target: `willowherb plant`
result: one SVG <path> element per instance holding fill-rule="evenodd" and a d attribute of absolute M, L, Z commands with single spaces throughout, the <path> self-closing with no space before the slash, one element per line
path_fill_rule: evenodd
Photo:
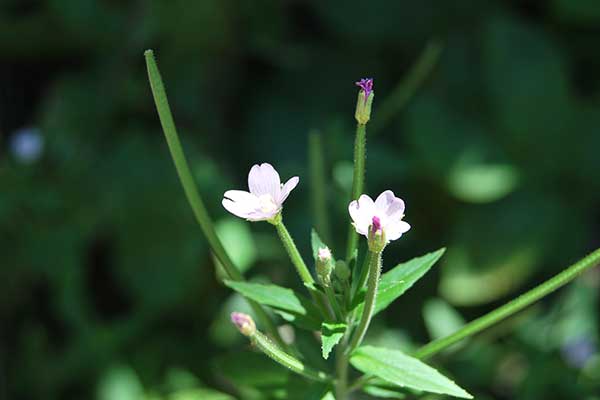
<path fill-rule="evenodd" d="M 145 53 L 150 83 L 163 129 L 179 176 L 193 211 L 215 255 L 222 265 L 226 276 L 225 285 L 244 296 L 250 303 L 254 316 L 236 312 L 231 315 L 232 322 L 244 336 L 249 338 L 254 347 L 284 367 L 306 378 L 308 391 L 299 398 L 331 399 L 346 400 L 355 392 L 362 391 L 374 397 L 399 397 L 408 392 L 415 395 L 428 392 L 464 398 L 473 398 L 468 392 L 422 361 L 457 342 L 481 331 L 522 309 L 575 278 L 581 272 L 598 264 L 600 260 L 600 248 L 549 280 L 501 307 L 469 323 L 454 333 L 425 345 L 412 354 L 405 354 L 399 350 L 363 345 L 363 340 L 373 317 L 399 297 L 427 272 L 444 253 L 442 249 L 400 264 L 382 274 L 384 249 L 410 230 L 410 225 L 404 221 L 405 203 L 390 190 L 383 191 L 375 200 L 364 193 L 366 127 L 370 119 L 374 95 L 372 79 L 361 79 L 355 113 L 357 124 L 355 143 L 353 181 L 351 197 L 348 201 L 348 239 L 344 257 L 336 257 L 313 229 L 311 240 L 313 252 L 309 269 L 283 222 L 283 205 L 299 182 L 299 177 L 292 177 L 283 185 L 277 171 L 268 163 L 253 165 L 248 176 L 248 191 L 232 190 L 225 192 L 222 203 L 225 209 L 236 216 L 251 221 L 266 221 L 274 226 L 309 296 L 276 285 L 247 282 L 230 259 L 218 238 L 195 185 L 180 144 L 153 53 L 149 50 Z M 335 354 L 327 369 L 308 365 L 308 359 L 293 340 L 284 341 L 273 318 L 274 313 L 301 330 L 319 332 L 313 346 L 320 346 L 322 356 L 326 361 L 335 347 Z M 358 241 L 362 235 L 367 244 L 366 255 L 358 252 Z M 384 103 L 386 119 L 393 107 Z M 431 58 L 431 48 L 423 55 Z M 376 127 L 385 122 L 376 120 Z M 416 76 L 422 75 L 422 71 L 415 71 Z"/>

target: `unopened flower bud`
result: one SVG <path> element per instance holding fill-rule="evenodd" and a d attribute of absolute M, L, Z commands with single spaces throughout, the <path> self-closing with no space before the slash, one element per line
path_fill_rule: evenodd
<path fill-rule="evenodd" d="M 349 279 L 350 275 L 350 270 L 348 266 L 345 261 L 341 260 L 336 261 L 335 269 L 335 273 L 337 278 L 342 281 Z"/>
<path fill-rule="evenodd" d="M 231 315 L 231 320 L 241 333 L 246 336 L 252 336 L 256 331 L 256 327 L 255 323 L 252 318 L 248 315 L 243 313 L 237 312 L 233 312 Z"/>
<path fill-rule="evenodd" d="M 387 243 L 385 236 L 385 232 L 383 231 L 380 218 L 376 216 L 372 216 L 372 223 L 369 229 L 368 240 L 368 246 L 370 251 L 376 253 L 382 252 L 384 248 Z"/>
<path fill-rule="evenodd" d="M 370 119 L 372 104 L 374 96 L 373 85 L 373 79 L 368 78 L 366 79 L 362 79 L 355 84 L 361 88 L 358 94 L 357 102 L 356 106 L 355 117 L 359 124 L 365 125 Z"/>
<path fill-rule="evenodd" d="M 330 249 L 326 247 L 323 247 L 318 250 L 316 265 L 316 269 L 317 275 L 321 284 L 326 287 L 330 285 L 331 281 L 331 274 L 333 270 L 333 262 L 332 255 Z"/>

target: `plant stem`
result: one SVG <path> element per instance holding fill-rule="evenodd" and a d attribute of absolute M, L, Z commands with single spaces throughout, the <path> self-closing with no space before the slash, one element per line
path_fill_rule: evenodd
<path fill-rule="evenodd" d="M 325 169 L 322 140 L 321 135 L 315 131 L 309 133 L 309 151 L 308 155 L 309 165 L 312 206 L 315 217 L 315 226 L 316 230 L 322 239 L 327 243 L 331 242 L 329 222 L 327 216 L 326 188 Z"/>
<path fill-rule="evenodd" d="M 381 270 L 381 253 L 372 253 L 370 257 L 369 273 L 363 313 L 358 326 L 350 343 L 348 353 L 350 353 L 359 346 L 363 339 L 369 326 L 373 314 Z"/>
<path fill-rule="evenodd" d="M 323 372 L 315 370 L 307 366 L 301 361 L 284 351 L 280 348 L 267 337 L 260 332 L 258 330 L 250 336 L 251 342 L 255 345 L 270 358 L 281 365 L 309 379 L 321 382 L 329 382 L 333 379 L 329 375 Z"/>
<path fill-rule="evenodd" d="M 336 320 L 338 321 L 342 321 L 343 317 L 341 309 L 339 303 L 336 298 L 333 290 L 331 286 L 325 286 L 324 288 L 328 301 L 332 308 L 335 315 Z"/>
<path fill-rule="evenodd" d="M 315 282 L 295 244 L 289 232 L 285 226 L 280 215 L 278 219 L 273 223 L 284 246 L 303 283 L 307 286 L 313 286 Z M 332 309 L 328 306 L 327 301 L 322 292 L 316 292 L 308 288 L 311 296 L 323 314 L 325 318 L 336 319 Z"/>
<path fill-rule="evenodd" d="M 314 280 L 308 269 L 289 232 L 280 218 L 275 224 L 276 230 L 286 250 L 302 281 L 306 284 L 314 284 Z"/>
<path fill-rule="evenodd" d="M 353 279 L 353 294 L 352 292 L 353 299 L 358 294 L 365 284 L 368 275 L 369 267 L 373 253 L 369 251 L 365 256 L 363 261 L 362 266 L 359 272 L 361 274 L 355 279 Z"/>
<path fill-rule="evenodd" d="M 421 86 L 430 75 L 436 66 L 443 48 L 442 40 L 437 39 L 432 39 L 421 53 L 408 72 L 394 89 L 385 99 L 379 107 L 371 126 L 370 129 L 372 135 L 384 128 L 395 115 L 410 101 Z"/>
<path fill-rule="evenodd" d="M 351 327 L 349 325 L 341 342 L 336 349 L 336 379 L 335 386 L 336 400 L 346 400 L 348 393 L 348 375 L 349 355 L 346 351 L 350 331 Z"/>
<path fill-rule="evenodd" d="M 354 151 L 354 159 L 353 182 L 351 196 L 351 200 L 357 200 L 359 196 L 363 193 L 365 170 L 366 146 L 366 125 L 357 123 Z M 350 266 L 350 261 L 356 248 L 358 240 L 358 235 L 352 225 L 350 225 L 348 236 L 346 256 L 346 261 Z"/>
<path fill-rule="evenodd" d="M 429 357 L 465 338 L 475 334 L 497 323 L 503 319 L 521 310 L 573 280 L 584 271 L 600 264 L 600 248 L 599 248 L 557 275 L 524 294 L 493 311 L 469 323 L 454 333 L 446 337 L 435 340 L 425 345 L 416 351 L 413 356 L 421 359 Z"/>
<path fill-rule="evenodd" d="M 217 235 L 214 226 L 198 191 L 180 142 L 161 77 L 152 50 L 148 50 L 144 53 L 147 66 L 148 75 L 154 99 L 164 134 L 181 183 L 188 201 L 199 224 L 213 252 L 222 265 L 229 280 L 244 281 L 243 277 L 230 258 Z M 282 346 L 286 346 L 270 317 L 257 302 L 247 300 L 263 326 Z"/>

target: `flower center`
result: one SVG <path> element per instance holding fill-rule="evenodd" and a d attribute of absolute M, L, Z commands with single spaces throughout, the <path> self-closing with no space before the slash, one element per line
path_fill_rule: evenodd
<path fill-rule="evenodd" d="M 380 234 L 382 230 L 382 227 L 380 218 L 378 216 L 374 216 L 373 215 L 371 228 L 374 234 Z"/>
<path fill-rule="evenodd" d="M 261 211 L 265 213 L 271 213 L 276 211 L 277 210 L 277 206 L 273 198 L 270 194 L 264 194 L 258 197 Z"/>

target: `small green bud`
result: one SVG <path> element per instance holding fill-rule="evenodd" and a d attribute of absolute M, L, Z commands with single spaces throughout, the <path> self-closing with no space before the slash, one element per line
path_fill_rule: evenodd
<path fill-rule="evenodd" d="M 326 247 L 321 247 L 318 251 L 316 263 L 316 268 L 317 276 L 321 284 L 326 287 L 330 286 L 331 280 L 331 276 L 333 269 L 333 261 L 331 251 Z"/>
<path fill-rule="evenodd" d="M 342 281 L 349 279 L 350 275 L 350 270 L 348 266 L 345 261 L 341 260 L 336 261 L 335 269 L 335 273 L 337 278 Z"/>

